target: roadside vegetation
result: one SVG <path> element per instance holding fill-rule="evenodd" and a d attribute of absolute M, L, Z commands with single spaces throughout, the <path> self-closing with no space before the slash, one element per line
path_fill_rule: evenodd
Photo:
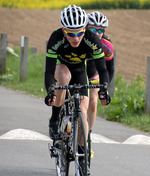
<path fill-rule="evenodd" d="M 99 101 L 98 104 L 98 115 L 110 121 L 115 121 L 131 127 L 142 131 L 150 133 L 150 115 L 147 115 L 144 113 L 145 109 L 145 80 L 141 77 L 143 76 L 139 75 L 136 81 L 127 82 L 122 76 L 116 76 L 115 83 L 115 88 L 114 95 L 112 98 L 111 104 L 105 107 L 101 106 Z"/>
<path fill-rule="evenodd" d="M 114 97 L 112 97 L 111 104 L 103 108 L 98 100 L 98 115 L 106 119 L 111 121 L 115 121 L 131 127 L 142 131 L 150 133 L 150 115 L 144 114 L 145 102 L 145 81 L 140 74 L 136 81 L 128 82 L 121 76 L 116 75 L 115 84 L 115 88 Z M 0 85 L 16 90 L 20 90 L 24 93 L 34 95 L 34 96 L 44 98 L 46 95 L 44 84 L 44 76 L 45 58 L 45 54 L 30 54 L 30 48 L 29 50 L 28 59 L 27 76 L 27 80 L 21 83 L 19 79 L 20 69 L 20 58 L 13 55 L 11 53 L 7 53 L 6 74 L 0 76 Z M 20 54 L 20 48 L 14 48 L 15 53 Z"/>
<path fill-rule="evenodd" d="M 6 70 L 6 74 L 2 75 L 0 75 L 0 84 L 13 89 L 15 90 L 16 89 L 24 92 L 25 93 L 34 95 L 40 97 L 44 97 L 46 94 L 44 87 L 44 69 L 45 59 L 43 54 L 33 54 L 32 56 L 29 48 L 28 57 L 27 76 L 27 80 L 24 82 L 20 82 L 20 58 L 15 56 L 8 52 L 7 51 Z M 14 52 L 20 55 L 20 48 L 14 48 Z"/>
<path fill-rule="evenodd" d="M 16 8 L 25 9 L 61 9 L 69 5 L 69 4 L 73 4 L 80 5 L 82 8 L 87 9 L 149 9 L 150 7 L 150 1 L 148 0 L 91 0 L 93 1 L 89 0 L 59 0 L 59 4 L 57 1 L 51 0 L 36 0 L 32 1 L 28 0 L 1 0 L 0 3 L 0 7 Z"/>

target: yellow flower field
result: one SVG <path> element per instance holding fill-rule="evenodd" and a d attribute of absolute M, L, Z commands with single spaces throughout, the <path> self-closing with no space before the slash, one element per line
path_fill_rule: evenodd
<path fill-rule="evenodd" d="M 88 5 L 95 3 L 99 4 L 101 3 L 106 4 L 110 4 L 110 3 L 118 5 L 120 3 L 126 3 L 124 4 L 133 3 L 140 3 L 141 8 L 144 3 L 149 3 L 149 0 L 59 0 L 59 2 L 54 0 L 32 0 L 34 1 L 26 0 L 0 0 L 0 7 L 8 7 L 12 8 L 27 9 L 58 9 L 63 8 L 69 5 L 69 4 L 82 5 Z"/>
<path fill-rule="evenodd" d="M 7 7 L 13 7 L 23 9 L 23 8 L 32 9 L 51 9 L 62 8 L 69 5 L 69 4 L 73 4 L 80 5 L 81 3 L 85 3 L 86 4 L 91 2 L 91 1 L 92 0 L 59 0 L 59 2 L 54 0 L 32 0 L 34 1 L 28 0 L 1 0 L 0 2 L 0 6 Z M 92 2 L 95 2 L 98 0 L 93 0 Z"/>

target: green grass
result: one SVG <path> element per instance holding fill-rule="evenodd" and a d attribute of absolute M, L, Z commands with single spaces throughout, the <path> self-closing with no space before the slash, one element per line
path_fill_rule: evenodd
<path fill-rule="evenodd" d="M 108 106 L 104 107 L 100 104 L 100 101 L 98 101 L 98 115 L 110 121 L 115 121 L 139 130 L 150 133 L 150 115 L 146 115 L 144 112 L 145 106 L 145 82 L 140 74 L 136 81 L 132 81 L 131 83 L 127 83 L 125 79 L 121 76 L 116 75 L 114 96 L 111 102 Z M 45 54 L 35 54 L 31 55 L 29 50 L 28 59 L 27 76 L 27 80 L 23 82 L 20 82 L 20 76 L 19 78 L 20 70 L 20 58 L 15 56 L 10 53 L 7 53 L 7 60 L 6 64 L 7 68 L 6 74 L 0 76 L 0 84 L 13 89 L 22 91 L 27 94 L 31 94 L 35 96 L 45 98 L 46 94 L 44 83 L 44 76 L 45 58 Z M 20 48 L 14 48 L 15 52 L 20 55 Z"/>
<path fill-rule="evenodd" d="M 112 101 L 111 102 L 108 106 L 104 107 L 103 108 L 99 102 L 98 104 L 98 115 L 101 116 L 110 121 L 115 121 L 123 124 L 141 131 L 150 133 L 150 115 L 147 115 L 144 113 L 145 109 L 145 82 L 141 76 L 142 75 L 139 75 L 136 81 L 132 81 L 131 83 L 127 83 L 121 76 L 116 76 L 114 97 L 112 97 Z"/>
<path fill-rule="evenodd" d="M 6 70 L 7 70 L 5 75 L 1 75 L 0 78 L 0 84 L 10 88 L 19 90 L 24 92 L 25 93 L 34 95 L 38 97 L 43 97 L 47 94 L 46 93 L 44 85 L 44 74 L 45 60 L 45 56 L 41 54 L 35 54 L 31 55 L 29 50 L 28 58 L 27 73 L 27 80 L 23 82 L 20 82 L 20 58 L 17 57 L 7 52 Z M 18 48 L 14 48 L 15 52 L 20 55 L 20 51 Z"/>

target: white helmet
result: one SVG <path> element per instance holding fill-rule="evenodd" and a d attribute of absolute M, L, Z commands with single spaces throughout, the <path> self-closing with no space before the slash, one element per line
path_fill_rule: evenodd
<path fill-rule="evenodd" d="M 82 7 L 78 7 L 75 5 L 74 4 L 72 8 L 70 4 L 69 6 L 64 9 L 65 10 L 61 12 L 61 23 L 64 28 L 69 28 L 67 29 L 75 30 L 85 27 L 87 24 L 87 16 L 85 11 L 80 8 Z"/>
<path fill-rule="evenodd" d="M 100 26 L 105 28 L 108 27 L 108 21 L 107 17 L 102 14 L 102 13 L 96 11 L 88 14 L 87 13 L 88 20 L 88 24 L 93 25 Z"/>

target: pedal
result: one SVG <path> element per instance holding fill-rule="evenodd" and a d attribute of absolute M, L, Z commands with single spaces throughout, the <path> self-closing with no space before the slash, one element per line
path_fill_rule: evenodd
<path fill-rule="evenodd" d="M 50 142 L 48 145 L 49 151 L 51 158 L 54 157 L 58 157 L 58 153 L 56 151 L 54 146 L 51 146 Z"/>
<path fill-rule="evenodd" d="M 58 157 L 58 154 L 57 154 L 55 149 L 51 148 L 50 152 L 51 150 L 51 158 L 54 157 Z"/>
<path fill-rule="evenodd" d="M 59 149 L 61 149 L 61 143 L 60 142 L 62 141 L 54 141 L 53 143 L 53 147 Z"/>

